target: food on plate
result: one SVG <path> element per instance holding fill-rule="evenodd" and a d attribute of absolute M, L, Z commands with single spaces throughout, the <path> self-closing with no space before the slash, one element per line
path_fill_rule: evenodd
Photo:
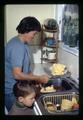
<path fill-rule="evenodd" d="M 54 90 L 54 88 L 52 84 L 51 86 L 49 86 L 45 88 L 47 92 L 48 91 Z"/>
<path fill-rule="evenodd" d="M 66 66 L 62 64 L 58 64 L 56 63 L 52 65 L 51 69 L 52 75 L 63 75 L 65 72 Z"/>
<path fill-rule="evenodd" d="M 55 111 L 56 109 L 56 107 L 51 101 L 47 101 L 46 104 L 48 110 L 51 111 Z"/>
<path fill-rule="evenodd" d="M 53 85 L 46 87 L 42 87 L 40 91 L 40 92 L 44 93 L 42 92 L 55 92 L 57 90 L 55 89 L 54 89 Z"/>
<path fill-rule="evenodd" d="M 61 108 L 62 111 L 70 111 L 72 108 L 73 104 L 71 100 L 66 99 L 62 99 Z"/>

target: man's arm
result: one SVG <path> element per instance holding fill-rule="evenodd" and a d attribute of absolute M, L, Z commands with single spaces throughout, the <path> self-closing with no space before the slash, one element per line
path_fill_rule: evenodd
<path fill-rule="evenodd" d="M 34 80 L 40 83 L 47 83 L 49 79 L 47 75 L 43 75 L 39 76 L 40 75 L 35 75 L 32 73 L 31 72 L 26 74 L 22 72 L 22 69 L 18 67 L 14 67 L 12 73 L 13 71 L 13 75 L 15 79 L 20 80 Z"/>

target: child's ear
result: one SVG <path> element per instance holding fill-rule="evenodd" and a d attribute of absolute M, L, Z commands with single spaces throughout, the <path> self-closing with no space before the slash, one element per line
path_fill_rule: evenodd
<path fill-rule="evenodd" d="M 23 102 L 24 98 L 22 97 L 20 97 L 18 98 L 19 102 Z"/>

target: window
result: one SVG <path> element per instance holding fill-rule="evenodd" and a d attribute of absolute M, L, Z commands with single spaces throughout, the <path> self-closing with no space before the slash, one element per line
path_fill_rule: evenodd
<path fill-rule="evenodd" d="M 78 13 L 79 9 L 79 6 L 76 4 L 65 4 L 61 5 L 57 5 L 57 12 L 58 16 L 57 14 L 57 19 L 59 26 L 59 32 L 60 30 L 59 36 L 60 34 L 59 39 L 62 40 L 63 43 L 65 48 L 67 49 L 68 47 L 68 50 L 75 52 L 77 50 L 78 52 L 79 48 L 79 11 Z"/>
<path fill-rule="evenodd" d="M 68 45 L 70 47 L 79 47 L 78 43 L 79 45 L 79 21 L 78 10 L 78 6 L 77 5 L 73 5 L 69 4 L 71 5 L 65 5 L 64 7 L 62 21 L 62 31 L 61 36 L 62 34 L 62 39 L 65 45 Z"/>

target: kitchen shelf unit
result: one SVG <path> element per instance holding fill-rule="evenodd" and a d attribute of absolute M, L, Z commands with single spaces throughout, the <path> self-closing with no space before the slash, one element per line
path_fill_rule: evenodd
<path fill-rule="evenodd" d="M 41 37 L 41 63 L 42 65 L 43 61 L 53 63 L 57 63 L 58 61 L 58 52 L 59 42 L 58 37 L 56 40 L 55 37 L 57 32 L 58 34 L 58 29 L 54 30 L 50 30 L 45 28 L 43 24 L 42 26 Z M 45 33 L 49 33 L 53 35 L 52 36 L 51 38 L 53 38 L 55 42 L 55 44 L 51 45 L 49 45 L 45 42 L 47 42 L 46 38 L 50 38 L 51 37 L 46 37 L 46 35 L 44 39 L 44 35 Z M 55 59 L 48 59 L 48 57 L 47 52 L 48 54 L 52 52 L 54 51 L 55 53 Z M 49 53 L 47 49 L 48 49 L 50 48 L 53 50 L 50 52 L 49 50 Z M 46 53 L 47 57 L 44 56 Z M 46 50 L 43 49 L 46 48 Z"/>

